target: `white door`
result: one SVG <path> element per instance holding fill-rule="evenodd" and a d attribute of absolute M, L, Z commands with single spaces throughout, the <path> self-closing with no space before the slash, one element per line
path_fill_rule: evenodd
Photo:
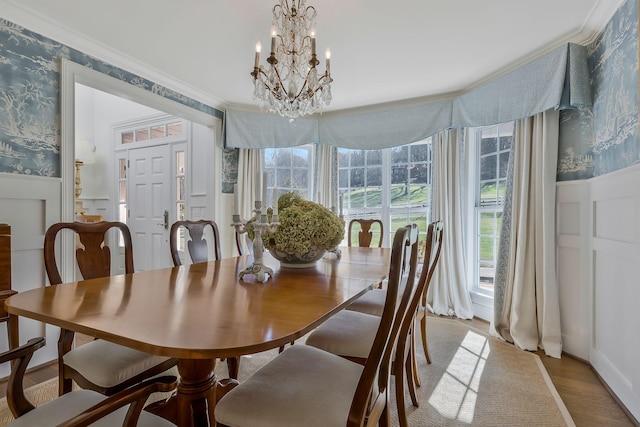
<path fill-rule="evenodd" d="M 143 271 L 168 267 L 173 265 L 171 260 L 169 246 L 170 211 L 171 207 L 170 182 L 171 171 L 170 164 L 170 145 L 159 145 L 153 147 L 134 149 L 129 149 L 128 201 L 130 208 L 128 224 L 132 235 L 134 254 L 134 266 L 136 271 Z"/>

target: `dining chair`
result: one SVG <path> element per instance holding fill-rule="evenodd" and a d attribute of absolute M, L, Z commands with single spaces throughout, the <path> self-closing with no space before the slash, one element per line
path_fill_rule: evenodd
<path fill-rule="evenodd" d="M 158 377 L 143 382 L 109 397 L 92 390 L 79 390 L 68 393 L 36 408 L 25 396 L 23 382 L 25 371 L 35 351 L 45 345 L 45 339 L 40 337 L 28 340 L 24 345 L 0 354 L 0 364 L 12 362 L 11 370 L 6 389 L 7 404 L 15 420 L 6 425 L 12 427 L 54 426 L 73 427 L 80 427 L 89 425 L 97 427 L 129 426 L 152 427 L 170 427 L 175 425 L 166 420 L 142 410 L 150 394 L 157 392 L 170 392 L 177 387 L 177 378 L 173 376 Z"/>
<path fill-rule="evenodd" d="M 349 222 L 348 231 L 348 247 L 352 246 L 352 233 L 357 231 L 358 245 L 360 247 L 370 247 L 373 239 L 373 232 L 374 231 L 378 234 L 379 238 L 377 247 L 382 247 L 382 243 L 384 234 L 384 227 L 382 221 L 378 219 L 353 219 Z M 361 229 L 353 228 L 357 223 Z M 379 227 L 379 231 L 375 229 Z M 372 225 L 374 230 L 372 231 Z"/>
<path fill-rule="evenodd" d="M 404 262 L 405 249 L 409 243 L 410 229 L 403 227 L 395 232 L 392 246 L 387 297 L 377 332 L 368 353 L 366 363 L 361 365 L 314 347 L 306 345 L 294 345 L 277 356 L 246 380 L 221 397 L 215 408 L 215 419 L 219 426 L 236 427 L 260 426 L 265 427 L 344 427 L 390 425 L 388 404 L 391 355 L 396 344 L 401 324 L 406 315 L 413 288 L 406 285 L 408 264 Z"/>
<path fill-rule="evenodd" d="M 425 260 L 420 277 L 416 282 L 414 274 L 409 280 L 413 280 L 415 290 L 408 309 L 410 314 L 402 324 L 395 353 L 393 358 L 392 371 L 396 381 L 396 400 L 400 427 L 408 427 L 408 422 L 404 403 L 405 383 L 409 391 L 413 405 L 419 407 L 419 402 L 417 398 L 416 385 L 420 385 L 415 354 L 414 332 L 415 314 L 418 309 L 422 296 L 430 281 L 432 272 L 432 254 L 435 225 L 430 223 L 427 230 Z M 362 312 L 348 309 L 338 313 L 317 328 L 307 339 L 306 343 L 362 364 L 366 362 L 367 350 L 371 343 L 380 322 L 380 314 L 377 309 L 375 313 L 369 312 Z M 411 256 L 417 260 L 418 252 L 417 231 L 416 227 L 416 238 Z M 376 296 L 386 298 L 386 290 L 374 289 L 367 293 L 375 292 Z"/>
<path fill-rule="evenodd" d="M 213 254 L 213 260 L 221 259 L 220 240 L 217 224 L 213 221 L 209 220 L 200 220 L 196 221 L 190 220 L 181 220 L 172 224 L 170 231 L 170 249 L 173 262 L 175 266 L 183 265 L 180 256 L 178 242 L 180 232 L 182 228 L 188 232 L 190 240 L 187 241 L 187 251 L 191 259 L 192 263 L 209 262 L 209 246 L 204 236 L 207 227 L 211 230 L 212 236 L 211 246 Z"/>
<path fill-rule="evenodd" d="M 422 293 L 419 306 L 416 312 L 416 321 L 420 321 L 421 337 L 422 345 L 426 360 L 430 365 L 431 359 L 428 347 L 426 328 L 427 309 L 427 294 L 431 281 L 433 275 L 439 259 L 443 243 L 444 224 L 442 220 L 433 223 L 433 236 L 432 240 L 427 240 L 427 245 L 431 244 L 431 250 L 427 249 L 425 252 L 425 267 L 427 253 L 431 254 L 431 260 L 429 266 L 427 281 L 425 288 Z"/>
<path fill-rule="evenodd" d="M 182 220 L 174 222 L 170 229 L 170 250 L 174 266 L 178 266 L 182 265 L 178 243 L 180 231 L 183 229 L 187 231 L 189 235 L 189 239 L 186 245 L 192 263 L 199 263 L 209 261 L 209 246 L 204 236 L 208 227 L 211 232 L 211 242 L 213 259 L 217 260 L 221 258 L 220 242 L 219 231 L 216 223 L 211 220 Z M 231 357 L 226 359 L 229 375 L 232 378 L 237 379 L 239 371 L 239 357 Z"/>
<path fill-rule="evenodd" d="M 428 234 L 425 246 L 424 263 L 423 271 L 428 268 L 426 279 L 427 283 L 421 297 L 421 301 L 416 314 L 416 322 L 420 321 L 423 348 L 426 360 L 430 365 L 431 361 L 426 336 L 426 314 L 427 310 L 426 303 L 427 294 L 431 279 L 440 256 L 442 244 L 443 228 L 444 230 L 443 221 L 439 220 L 429 224 L 428 228 L 433 226 L 433 232 Z M 380 316 L 384 302 L 385 294 L 385 289 L 373 289 L 355 301 L 346 308 L 349 310 L 358 311 L 374 315 Z"/>
<path fill-rule="evenodd" d="M 72 382 L 76 382 L 81 388 L 93 390 L 109 396 L 153 376 L 159 375 L 177 364 L 175 359 L 153 355 L 103 340 L 96 339 L 74 348 L 74 332 L 62 328 L 58 344 L 59 395 L 71 392 Z M 62 281 L 56 258 L 56 238 L 62 230 L 71 230 L 78 239 L 75 255 L 77 267 L 84 280 L 111 276 L 111 251 L 106 242 L 106 236 L 109 230 L 119 230 L 124 243 L 124 262 L 126 275 L 134 272 L 132 242 L 129 229 L 124 223 L 103 221 L 97 223 L 63 222 L 54 224 L 46 231 L 44 241 L 44 263 L 50 285 L 60 285 Z"/>

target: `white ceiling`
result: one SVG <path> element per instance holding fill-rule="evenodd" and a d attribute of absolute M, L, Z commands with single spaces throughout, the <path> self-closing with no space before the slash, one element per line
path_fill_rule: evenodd
<path fill-rule="evenodd" d="M 308 0 L 317 10 L 317 46 L 320 54 L 329 46 L 332 52 L 333 101 L 328 111 L 415 98 L 446 96 L 469 89 L 568 41 L 586 44 L 601 30 L 624 0 L 386 0 Z M 253 107 L 251 78 L 256 40 L 268 47 L 271 22 L 271 10 L 276 0 L 113 0 L 106 1 L 68 0 L 0 0 L 0 16 L 63 43 L 215 106 Z"/>

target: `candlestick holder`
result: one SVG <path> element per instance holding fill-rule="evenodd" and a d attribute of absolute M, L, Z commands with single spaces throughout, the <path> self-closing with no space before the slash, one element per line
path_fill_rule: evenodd
<path fill-rule="evenodd" d="M 234 214 L 232 225 L 238 234 L 243 234 L 247 232 L 249 228 L 253 228 L 254 233 L 253 244 L 253 256 L 254 260 L 253 264 L 247 267 L 240 272 L 239 277 L 241 281 L 246 274 L 254 275 L 258 281 L 265 282 L 268 278 L 273 276 L 273 270 L 262 263 L 264 248 L 262 238 L 263 232 L 267 231 L 271 233 L 275 232 L 279 225 L 278 216 L 277 214 L 272 215 L 271 222 L 269 222 L 267 213 L 262 213 L 262 201 L 255 201 L 254 204 L 255 221 L 241 221 L 239 214 Z"/>

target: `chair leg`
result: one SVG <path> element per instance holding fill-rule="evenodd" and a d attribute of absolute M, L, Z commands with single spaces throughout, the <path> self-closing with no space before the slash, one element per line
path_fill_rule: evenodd
<path fill-rule="evenodd" d="M 428 364 L 431 364 L 431 359 L 428 347 L 426 332 L 426 313 L 421 319 L 421 330 L 422 342 L 425 355 Z"/>
<path fill-rule="evenodd" d="M 284 345 L 282 346 L 280 346 L 279 349 L 279 353 L 282 353 L 284 351 L 285 347 Z M 293 341 L 291 341 L 290 345 L 294 345 L 295 344 L 295 340 Z"/>
<path fill-rule="evenodd" d="M 408 427 L 407 415 L 405 406 L 404 395 L 405 382 L 404 363 L 396 363 L 402 360 L 397 358 L 394 364 L 395 387 L 397 408 L 399 424 L 400 427 Z"/>
<path fill-rule="evenodd" d="M 413 369 L 414 367 L 414 354 L 412 350 L 410 350 L 410 354 L 405 363 L 406 380 L 410 395 L 412 403 L 414 407 L 419 407 L 419 402 L 417 396 L 416 386 L 415 379 L 416 375 Z"/>
<path fill-rule="evenodd" d="M 239 370 L 240 357 L 228 357 L 226 359 L 229 375 L 232 379 L 236 379 L 237 381 Z"/>
<path fill-rule="evenodd" d="M 61 396 L 72 391 L 72 380 L 68 378 L 63 378 L 61 374 L 59 377 L 59 396 Z"/>
<path fill-rule="evenodd" d="M 390 425 L 390 413 L 388 403 L 389 405 L 388 393 L 387 395 L 387 403 L 383 409 L 381 414 L 378 420 L 378 427 L 389 427 Z"/>
<path fill-rule="evenodd" d="M 413 376 L 414 382 L 417 387 L 421 387 L 421 382 L 418 369 L 417 362 L 416 353 L 415 336 L 414 332 L 416 327 L 414 327 L 412 332 L 410 341 L 411 345 L 410 349 L 411 353 L 410 357 L 411 357 Z"/>

